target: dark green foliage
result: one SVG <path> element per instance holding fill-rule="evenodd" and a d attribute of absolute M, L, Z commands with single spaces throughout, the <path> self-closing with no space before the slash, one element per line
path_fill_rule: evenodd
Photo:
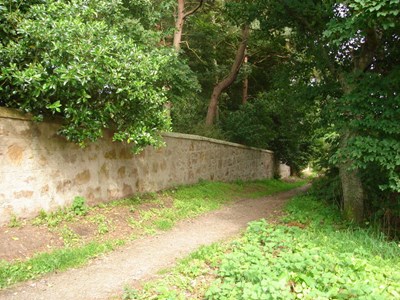
<path fill-rule="evenodd" d="M 316 164 L 327 170 L 332 169 L 331 174 L 348 159 L 352 162 L 352 167 L 358 170 L 361 176 L 366 195 L 365 204 L 370 214 L 375 210 L 399 217 L 393 207 L 399 204 L 400 169 L 399 122 L 400 117 L 399 78 L 400 23 L 398 18 L 400 1 L 364 0 L 338 3 L 334 1 L 286 1 L 262 0 L 258 2 L 260 14 L 266 18 L 260 18 L 260 28 L 274 40 L 278 36 L 277 32 L 287 31 L 286 40 L 291 54 L 288 58 L 292 68 L 289 78 L 295 80 L 313 79 L 311 86 L 321 94 L 316 101 L 319 105 L 317 115 L 321 127 L 315 135 L 318 145 L 328 154 L 318 155 Z M 351 137 L 347 143 L 337 144 L 349 132 Z M 295 61 L 304 62 L 296 66 Z M 335 194 L 327 198 L 338 198 Z M 277 69 L 285 68 L 282 63 Z M 332 176 L 332 183 L 338 181 Z"/>
<path fill-rule="evenodd" d="M 184 37 L 180 57 L 187 59 L 191 69 L 195 71 L 201 87 L 201 91 L 195 95 L 191 93 L 189 101 L 175 103 L 172 108 L 172 121 L 173 129 L 187 133 L 204 134 L 210 137 L 224 137 L 220 132 L 220 128 L 212 129 L 208 129 L 203 126 L 207 110 L 208 104 L 214 85 L 228 74 L 231 66 L 234 59 L 237 46 L 240 40 L 240 27 L 228 17 L 228 11 L 225 7 L 224 1 L 205 1 L 201 10 L 190 16 L 185 22 Z M 221 115 L 226 111 L 232 109 L 232 107 L 237 108 L 240 101 L 240 79 L 237 84 L 220 96 L 219 111 Z"/>
<path fill-rule="evenodd" d="M 342 159 L 350 159 L 354 162 L 353 167 L 360 169 L 363 174 L 364 180 L 368 181 L 376 189 L 385 190 L 389 193 L 400 193 L 400 122 L 400 98 L 399 94 L 400 76 L 399 43 L 400 25 L 396 16 L 400 13 L 398 9 L 399 1 L 362 0 L 364 1 L 351 1 L 347 7 L 348 11 L 345 17 L 332 19 L 327 25 L 324 35 L 325 39 L 331 42 L 340 64 L 340 68 L 344 71 L 348 92 L 343 96 L 337 99 L 333 98 L 328 108 L 332 122 L 336 126 L 338 133 L 345 127 L 354 133 L 352 138 L 344 149 L 337 153 L 332 162 L 336 163 Z M 366 38 L 373 41 L 371 29 L 380 31 L 376 48 L 373 61 L 365 70 L 352 71 L 361 63 L 357 61 L 357 57 L 362 55 L 362 39 Z M 356 53 L 352 54 L 350 48 L 355 48 Z"/>
<path fill-rule="evenodd" d="M 324 34 L 326 40 L 330 41 L 339 61 L 343 76 L 347 86 L 347 93 L 340 97 L 331 99 L 331 103 L 328 107 L 331 121 L 338 133 L 349 129 L 352 133 L 352 137 L 344 148 L 340 149 L 332 158 L 331 163 L 336 164 L 345 159 L 350 159 L 353 163 L 352 167 L 358 169 L 362 179 L 366 197 L 365 201 L 366 217 L 371 218 L 387 233 L 392 237 L 396 236 L 400 226 L 400 125 L 400 99 L 399 95 L 400 73 L 399 47 L 400 43 L 400 23 L 398 19 L 400 1 L 362 0 L 364 1 L 350 1 L 346 17 L 331 19 Z M 370 48 L 374 49 L 372 62 L 361 70 L 362 61 L 357 60 L 369 49 L 362 49 L 365 37 L 370 41 L 377 40 L 376 44 L 370 43 Z"/>
<path fill-rule="evenodd" d="M 315 179 L 313 182 L 312 188 L 310 192 L 313 195 L 317 198 L 332 204 L 334 204 L 339 208 L 343 207 L 342 194 L 342 189 L 338 171 L 337 169 L 330 169 L 328 173 L 324 176 L 320 178 Z"/>
<path fill-rule="evenodd" d="M 228 114 L 223 124 L 224 128 L 232 141 L 250 146 L 262 148 L 266 148 L 270 143 L 278 134 L 275 129 L 278 124 L 275 125 L 273 119 L 274 109 L 269 109 L 268 100 L 262 99 L 257 99 L 257 100 L 247 103 L 239 110 Z"/>
<path fill-rule="evenodd" d="M 312 111 L 313 93 L 311 87 L 300 85 L 284 90 L 280 88 L 272 92 L 262 94 L 236 111 L 229 113 L 223 121 L 223 127 L 232 141 L 251 146 L 273 150 L 276 154 L 278 159 L 291 166 L 294 172 L 298 172 L 301 168 L 305 167 L 310 158 L 313 151 L 312 142 L 313 129 L 316 118 Z"/>
<path fill-rule="evenodd" d="M 397 67 L 388 74 L 367 73 L 356 77 L 350 83 L 357 79 L 357 85 L 351 93 L 341 98 L 332 105 L 338 119 L 354 130 L 357 134 L 349 143 L 346 149 L 339 154 L 348 157 L 354 161 L 354 167 L 368 171 L 370 168 L 379 173 L 383 180 L 379 187 L 383 190 L 393 191 L 399 193 L 400 188 L 400 96 L 398 92 L 400 84 L 400 67 Z M 337 122 L 340 127 L 342 123 Z"/>

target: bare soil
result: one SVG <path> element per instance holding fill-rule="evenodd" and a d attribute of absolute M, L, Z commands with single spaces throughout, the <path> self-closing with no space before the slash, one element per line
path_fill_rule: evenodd
<path fill-rule="evenodd" d="M 6 225 L 0 227 L 0 260 L 12 261 L 29 259 L 35 254 L 41 252 L 50 252 L 56 249 L 71 245 L 71 240 L 66 238 L 62 233 L 64 228 L 67 228 L 77 235 L 77 239 L 73 240 L 73 245 L 85 244 L 91 241 L 100 240 L 120 239 L 141 234 L 138 230 L 130 226 L 129 219 L 135 220 L 139 220 L 139 212 L 143 212 L 155 208 L 172 206 L 172 199 L 168 197 L 163 197 L 161 201 L 152 203 L 151 201 L 135 206 L 133 211 L 130 206 L 113 206 L 104 208 L 96 207 L 89 211 L 87 215 L 81 217 L 77 216 L 71 221 L 63 221 L 58 225 L 53 227 L 46 225 L 33 225 L 32 221 L 22 220 L 21 226 L 13 227 Z M 106 222 L 100 222 L 107 225 L 108 232 L 99 232 L 98 216 L 102 216 Z"/>
<path fill-rule="evenodd" d="M 144 236 L 131 242 L 115 251 L 92 260 L 82 268 L 72 269 L 65 272 L 49 274 L 40 279 L 22 283 L 10 288 L 0 291 L 0 299 L 75 299 L 107 299 L 121 292 L 125 285 L 135 285 L 156 275 L 159 270 L 173 265 L 175 261 L 202 246 L 235 236 L 245 229 L 248 222 L 262 218 L 276 220 L 277 216 L 282 214 L 282 206 L 288 199 L 308 188 L 303 187 L 260 199 L 240 200 L 217 211 L 211 212 L 196 218 L 179 222 L 172 230 L 165 232 L 161 232 L 153 236 Z M 0 231 L 0 259 L 12 260 L 29 257 L 40 251 L 46 251 L 63 246 L 64 242 L 59 232 L 50 232 L 46 226 L 34 226 L 27 224 L 19 228 L 2 227 Z M 81 235 L 81 240 L 121 238 L 131 234 L 135 234 L 135 230 L 128 225 L 126 220 L 135 215 L 138 211 L 130 211 L 125 207 L 111 207 L 104 215 L 112 220 L 110 224 L 114 229 L 104 234 L 99 234 L 97 225 L 93 222 L 84 222 L 78 220 L 68 225 Z M 169 205 L 168 203 L 148 204 L 148 206 Z"/>

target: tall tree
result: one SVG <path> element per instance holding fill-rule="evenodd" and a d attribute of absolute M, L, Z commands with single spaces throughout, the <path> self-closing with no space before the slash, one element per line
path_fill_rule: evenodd
<path fill-rule="evenodd" d="M 234 82 L 238 74 L 243 62 L 248 41 L 250 29 L 250 26 L 246 24 L 242 27 L 241 41 L 237 50 L 234 61 L 231 67 L 229 74 L 222 80 L 216 84 L 212 92 L 211 98 L 209 104 L 206 119 L 206 125 L 209 126 L 213 125 L 217 112 L 218 100 L 222 92 Z"/>
<path fill-rule="evenodd" d="M 334 1 L 271 1 L 259 1 L 260 11 L 264 16 L 260 19 L 266 29 L 270 31 L 290 28 L 298 53 L 302 53 L 315 61 L 315 69 L 322 75 L 320 83 L 336 81 L 336 87 L 330 90 L 330 102 L 334 102 L 336 109 L 327 112 L 341 137 L 336 162 L 339 167 L 343 191 L 345 213 L 349 219 L 358 222 L 362 221 L 365 196 L 363 183 L 360 177 L 362 170 L 373 164 L 386 172 L 392 191 L 400 190 L 394 170 L 398 170 L 399 142 L 395 142 L 396 135 L 392 129 L 399 127 L 387 118 L 380 123 L 379 116 L 398 115 L 398 106 L 392 104 L 399 100 L 398 94 L 390 88 L 385 92 L 368 88 L 369 96 L 361 95 L 361 91 L 367 89 L 368 78 L 379 76 L 381 82 L 386 78 L 393 80 L 392 73 L 398 71 L 398 62 L 396 46 L 399 39 L 399 1 L 369 0 L 352 0 L 341 3 Z M 384 149 L 392 154 L 391 159 L 385 152 L 368 155 L 369 162 L 365 161 L 361 155 L 367 150 L 362 145 L 361 140 L 370 140 L 376 133 L 368 132 L 357 125 L 358 123 L 383 129 L 385 141 L 374 146 L 381 149 L 383 144 L 392 145 Z M 381 98 L 380 111 L 370 106 L 370 111 L 365 110 L 365 106 L 372 105 L 376 97 Z"/>
<path fill-rule="evenodd" d="M 341 122 L 339 128 L 341 135 L 339 167 L 341 183 L 343 189 L 344 211 L 348 218 L 357 222 L 361 222 L 364 216 L 365 188 L 361 180 L 362 171 L 371 163 L 365 163 L 360 155 L 364 150 L 362 144 L 356 145 L 356 141 L 373 138 L 374 132 L 366 132 L 363 128 L 354 125 L 358 120 L 368 126 L 387 128 L 382 131 L 390 130 L 383 135 L 379 144 L 389 143 L 394 147 L 388 151 L 394 155 L 389 161 L 395 168 L 399 169 L 400 163 L 395 157 L 400 154 L 400 142 L 394 142 L 391 127 L 397 122 L 378 115 L 393 110 L 390 115 L 399 110 L 392 103 L 391 98 L 400 105 L 399 96 L 389 88 L 382 94 L 382 88 L 371 90 L 368 98 L 359 94 L 360 89 L 366 89 L 369 82 L 366 78 L 377 75 L 383 79 L 393 72 L 398 72 L 399 62 L 391 49 L 397 43 L 400 25 L 396 17 L 399 13 L 399 1 L 361 0 L 363 1 L 350 1 L 345 4 L 337 4 L 332 7 L 336 15 L 329 23 L 324 33 L 327 40 L 332 43 L 342 65 L 335 64 L 336 77 L 341 86 L 343 93 L 341 104 L 346 106 L 346 114 L 341 117 L 348 122 Z M 380 113 L 373 110 L 360 112 L 362 106 L 374 105 L 372 99 L 378 94 L 382 101 Z M 387 148 L 383 153 L 377 153 L 374 157 L 368 156 L 379 165 L 384 168 L 388 166 L 379 162 L 388 155 Z M 400 191 L 400 184 L 394 190 Z"/>

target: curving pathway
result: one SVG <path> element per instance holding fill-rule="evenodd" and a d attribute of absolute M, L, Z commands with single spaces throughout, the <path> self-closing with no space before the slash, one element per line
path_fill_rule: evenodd
<path fill-rule="evenodd" d="M 236 235 L 246 228 L 248 222 L 262 218 L 273 218 L 280 213 L 283 205 L 287 200 L 299 193 L 306 190 L 307 186 L 259 199 L 242 200 L 218 210 L 201 216 L 197 218 L 180 222 L 171 230 L 154 236 L 142 238 L 132 242 L 120 249 L 109 254 L 93 260 L 82 268 L 69 270 L 61 273 L 50 274 L 38 280 L 26 282 L 5 290 L 0 291 L 0 299 L 21 300 L 56 299 L 65 300 L 70 299 L 77 300 L 106 299 L 122 291 L 123 287 L 127 284 L 131 285 L 155 276 L 158 270 L 173 265 L 177 259 L 181 258 L 203 245 L 210 244 Z"/>

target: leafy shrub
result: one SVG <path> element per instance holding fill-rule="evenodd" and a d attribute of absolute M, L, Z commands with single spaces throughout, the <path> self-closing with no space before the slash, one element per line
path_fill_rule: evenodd
<path fill-rule="evenodd" d="M 71 211 L 73 211 L 75 215 L 79 215 L 81 216 L 86 215 L 89 209 L 90 208 L 86 205 L 86 201 L 84 197 L 78 196 L 76 197 L 75 197 L 73 202 L 71 206 Z"/>
<path fill-rule="evenodd" d="M 44 0 L 30 2 L 21 6 L 11 5 L 0 6 L 2 13 L 0 28 L 4 30 L 0 51 L 0 94 L 1 104 L 34 114 L 36 121 L 54 115 L 63 117 L 62 127 L 59 132 L 70 140 L 83 146 L 88 142 L 93 141 L 102 136 L 104 127 L 114 129 L 114 140 L 131 143 L 139 150 L 145 145 L 161 145 L 160 131 L 169 131 L 170 122 L 164 108 L 166 101 L 173 99 L 178 90 L 191 90 L 196 87 L 196 80 L 187 65 L 178 59 L 173 49 L 156 47 L 159 40 L 155 32 L 145 29 L 139 20 L 134 18 L 138 3 L 130 5 L 128 1 L 89 1 L 83 0 L 65 1 Z M 150 3 L 147 1 L 140 1 L 142 6 Z M 143 16 L 137 12 L 138 18 Z"/>

